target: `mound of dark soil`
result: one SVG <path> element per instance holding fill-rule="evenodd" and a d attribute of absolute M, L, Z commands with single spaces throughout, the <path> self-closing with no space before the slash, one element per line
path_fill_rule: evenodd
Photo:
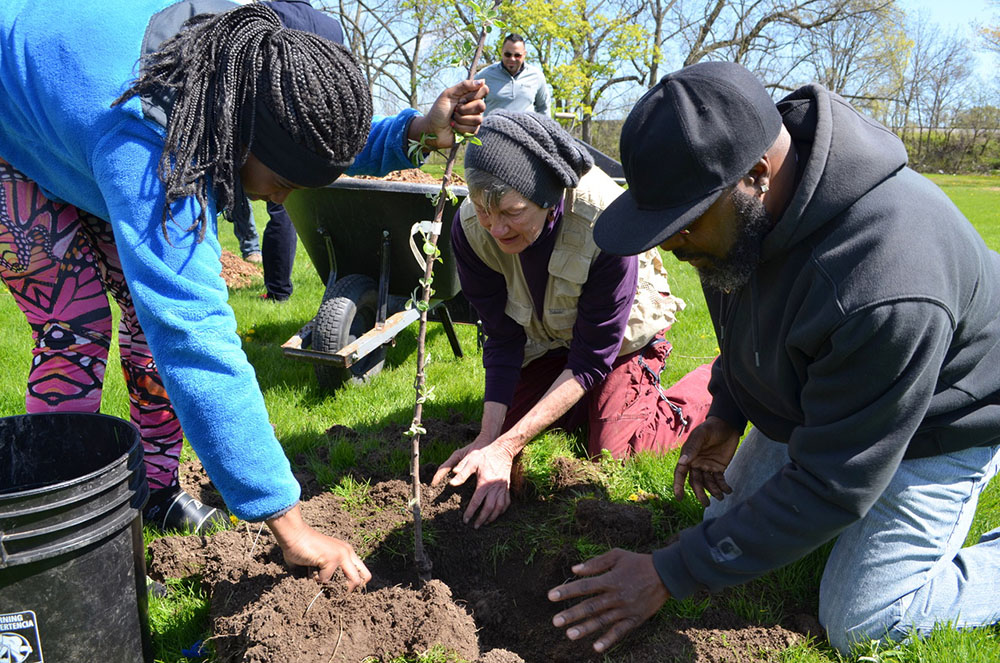
<path fill-rule="evenodd" d="M 266 529 L 243 523 L 235 530 L 208 537 L 173 537 L 152 542 L 150 572 L 154 578 L 200 574 L 211 595 L 212 628 L 219 661 L 364 661 L 372 663 L 404 654 L 414 655 L 440 644 L 463 660 L 487 663 L 597 661 L 590 642 L 572 642 L 550 624 L 552 616 L 564 606 L 547 601 L 546 590 L 572 578 L 570 567 L 590 554 L 583 542 L 611 545 L 647 552 L 658 546 L 647 507 L 610 503 L 605 497 L 596 473 L 588 462 L 569 459 L 559 461 L 551 495 L 519 497 L 497 522 L 476 530 L 462 521 L 473 487 L 447 488 L 422 487 L 422 510 L 425 545 L 433 564 L 433 582 L 418 589 L 414 569 L 409 483 L 398 478 L 381 480 L 346 500 L 323 492 L 302 502 L 303 517 L 320 531 L 352 542 L 375 576 L 364 593 L 347 594 L 342 579 L 323 588 L 282 564 L 280 551 Z M 633 633 L 607 657 L 613 661 L 688 661 L 707 663 L 780 660 L 777 652 L 818 629 L 814 618 L 802 614 L 784 624 L 757 625 L 724 610 L 707 610 L 697 621 L 656 617 Z M 398 435 L 386 435 L 386 444 L 394 444 Z"/>

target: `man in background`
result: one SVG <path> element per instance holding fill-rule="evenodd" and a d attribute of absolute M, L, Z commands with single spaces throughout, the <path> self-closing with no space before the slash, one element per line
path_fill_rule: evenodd
<path fill-rule="evenodd" d="M 524 39 L 521 35 L 513 33 L 506 36 L 502 44 L 501 61 L 486 67 L 476 74 L 475 78 L 485 80 L 490 91 L 486 98 L 486 114 L 498 109 L 505 109 L 515 111 L 531 111 L 550 116 L 551 99 L 544 75 L 540 68 L 526 62 L 526 51 Z"/>

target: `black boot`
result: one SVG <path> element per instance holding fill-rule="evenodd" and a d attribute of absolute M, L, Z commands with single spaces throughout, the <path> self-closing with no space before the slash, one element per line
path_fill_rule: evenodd
<path fill-rule="evenodd" d="M 147 576 L 146 581 L 147 592 L 149 597 L 166 598 L 170 592 L 167 586 L 162 583 L 158 582 Z"/>
<path fill-rule="evenodd" d="M 143 512 L 144 521 L 152 524 L 161 531 L 179 530 L 190 533 L 199 533 L 217 526 L 226 526 L 229 522 L 229 516 L 218 509 L 204 505 L 182 489 L 179 485 L 151 491 L 148 503 Z"/>

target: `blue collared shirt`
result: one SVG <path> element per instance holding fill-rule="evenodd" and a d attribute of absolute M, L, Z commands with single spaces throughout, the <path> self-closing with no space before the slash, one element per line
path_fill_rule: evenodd
<path fill-rule="evenodd" d="M 513 76 L 503 67 L 502 63 L 496 63 L 483 69 L 475 75 L 475 79 L 484 79 L 489 88 L 489 92 L 485 100 L 487 114 L 501 108 L 516 111 L 533 111 L 550 116 L 550 96 L 544 75 L 540 68 L 530 64 L 524 64 L 519 72 Z"/>

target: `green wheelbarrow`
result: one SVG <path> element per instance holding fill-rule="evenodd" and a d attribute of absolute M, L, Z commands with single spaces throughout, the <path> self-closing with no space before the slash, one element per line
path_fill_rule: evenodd
<path fill-rule="evenodd" d="M 343 177 L 326 187 L 293 191 L 284 204 L 320 279 L 327 285 L 317 315 L 281 346 L 285 357 L 313 362 L 319 386 L 333 390 L 347 383 L 364 382 L 381 371 L 387 347 L 401 331 L 419 318 L 419 310 L 405 305 L 418 290 L 424 271 L 421 231 L 429 234 L 435 210 L 431 197 L 440 191 L 440 185 L 360 179 Z M 467 190 L 464 186 L 452 186 L 458 202 L 446 201 L 438 242 L 442 260 L 434 266 L 434 291 L 429 317 L 442 323 L 455 356 L 463 356 L 454 328 L 454 321 L 475 323 L 478 317 L 460 294 L 460 285 L 450 243 L 451 220 Z"/>

